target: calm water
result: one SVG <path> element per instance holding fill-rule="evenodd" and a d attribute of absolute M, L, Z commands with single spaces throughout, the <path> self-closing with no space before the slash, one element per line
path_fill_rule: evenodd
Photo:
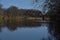
<path fill-rule="evenodd" d="M 16 22 L 18 23 L 12 22 L 4 22 L 6 23 L 1 23 L 0 26 L 0 40 L 55 40 L 56 39 L 53 35 L 52 36 L 53 32 L 50 33 L 49 28 L 49 23 L 45 22 L 44 23 L 42 22 L 30 22 L 20 23 Z"/>

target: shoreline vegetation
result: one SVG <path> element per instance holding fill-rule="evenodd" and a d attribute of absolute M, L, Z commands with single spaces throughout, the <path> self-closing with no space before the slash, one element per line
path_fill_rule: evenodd
<path fill-rule="evenodd" d="M 32 9 L 19 9 L 15 6 L 12 6 L 10 7 L 6 9 L 5 9 L 1 7 L 0 8 L 0 22 L 3 22 L 3 20 L 7 21 L 7 20 L 20 21 L 20 22 L 30 20 L 49 20 L 49 18 L 47 14 L 45 15 L 43 15 L 41 11 Z"/>

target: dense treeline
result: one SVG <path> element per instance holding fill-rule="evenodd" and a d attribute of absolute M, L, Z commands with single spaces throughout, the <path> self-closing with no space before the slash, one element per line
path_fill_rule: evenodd
<path fill-rule="evenodd" d="M 32 17 L 40 17 L 42 15 L 41 11 L 36 10 L 32 9 L 19 9 L 15 6 L 12 6 L 6 9 L 2 9 L 4 8 L 0 7 L 0 15 L 6 16 L 10 17 L 8 16 L 26 16 L 29 17 L 27 16 Z"/>

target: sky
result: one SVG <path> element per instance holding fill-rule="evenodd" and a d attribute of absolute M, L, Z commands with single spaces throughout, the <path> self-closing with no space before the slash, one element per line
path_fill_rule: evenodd
<path fill-rule="evenodd" d="M 41 8 L 37 8 L 38 5 L 43 5 L 44 2 L 44 0 L 40 0 L 40 2 L 38 3 L 33 4 L 33 0 L 2 0 L 0 2 L 3 5 L 3 8 L 7 8 L 11 6 L 13 6 L 13 5 L 19 8 L 23 8 L 23 9 L 39 9 L 39 10 L 42 10 L 42 6 L 41 6 Z M 38 4 L 37 6 L 36 4 Z M 36 6 L 35 5 L 36 5 Z"/>

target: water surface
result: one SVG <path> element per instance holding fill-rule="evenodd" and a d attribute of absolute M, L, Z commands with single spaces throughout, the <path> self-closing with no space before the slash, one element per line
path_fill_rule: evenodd
<path fill-rule="evenodd" d="M 49 23 L 45 22 L 28 22 L 22 23 L 16 22 L 18 23 L 14 22 L 7 22 L 5 23 L 1 23 L 0 26 L 0 40 L 55 40 L 55 37 L 51 34 L 49 32 Z"/>

